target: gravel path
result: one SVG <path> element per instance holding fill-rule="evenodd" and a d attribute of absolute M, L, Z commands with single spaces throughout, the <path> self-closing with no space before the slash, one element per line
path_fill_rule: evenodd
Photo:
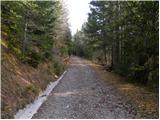
<path fill-rule="evenodd" d="M 134 109 L 129 102 L 126 101 L 124 96 L 122 95 L 117 91 L 110 85 L 100 79 L 100 78 L 92 68 L 87 65 L 84 61 L 79 58 L 75 57 L 72 58 L 72 63 L 69 67 L 66 74 L 60 82 L 56 87 L 51 93 L 47 100 L 40 108 L 33 118 L 38 118 L 45 119 L 50 118 L 55 119 L 53 118 L 61 119 L 65 118 L 70 119 L 76 118 L 77 119 L 96 119 L 101 118 L 106 119 L 113 118 L 111 119 L 118 118 L 139 118 Z"/>

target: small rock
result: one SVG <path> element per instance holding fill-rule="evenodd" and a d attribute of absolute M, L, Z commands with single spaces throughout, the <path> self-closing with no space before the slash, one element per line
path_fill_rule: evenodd
<path fill-rule="evenodd" d="M 71 106 L 68 105 L 64 108 L 69 108 Z"/>
<path fill-rule="evenodd" d="M 58 79 L 58 76 L 56 75 L 53 76 L 57 79 Z"/>
<path fill-rule="evenodd" d="M 47 95 L 43 95 L 40 97 L 45 97 Z"/>

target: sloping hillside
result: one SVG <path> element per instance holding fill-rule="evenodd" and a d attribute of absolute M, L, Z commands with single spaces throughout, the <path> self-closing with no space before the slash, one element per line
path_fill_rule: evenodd
<path fill-rule="evenodd" d="M 1 82 L 2 86 L 1 93 L 2 98 L 1 101 L 2 105 L 1 110 L 2 111 L 1 118 L 12 118 L 18 109 L 23 108 L 27 104 L 34 100 L 36 96 L 38 96 L 40 92 L 44 90 L 49 83 L 50 82 L 58 78 L 57 76 L 60 76 L 64 69 L 63 59 L 68 56 L 69 44 L 71 38 L 71 34 L 68 23 L 66 14 L 62 14 L 65 10 L 61 1 L 2 1 L 1 4 L 2 11 L 1 18 L 1 46 L 2 50 L 1 68 Z"/>
<path fill-rule="evenodd" d="M 56 73 L 59 73 L 60 75 L 63 70 L 63 66 L 59 67 L 56 67 L 55 68 L 55 63 L 56 65 L 57 66 L 58 62 L 56 61 L 49 61 L 39 64 L 37 68 L 34 68 L 29 65 L 25 64 L 24 64 L 19 60 L 12 54 L 11 53 L 7 53 L 3 51 L 2 54 L 2 65 L 1 69 L 2 85 L 2 118 L 12 118 L 18 109 L 22 108 L 28 103 L 29 103 L 34 100 L 37 95 L 43 90 L 45 89 L 49 82 L 55 80 Z M 5 47 L 3 46 L 2 46 L 3 48 Z"/>

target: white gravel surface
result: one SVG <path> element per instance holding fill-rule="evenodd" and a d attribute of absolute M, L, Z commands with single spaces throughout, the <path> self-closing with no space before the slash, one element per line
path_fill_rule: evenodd
<path fill-rule="evenodd" d="M 51 93 L 48 98 L 40 108 L 33 118 L 38 118 L 45 119 L 50 118 L 55 119 L 53 118 L 60 119 L 68 118 L 71 119 L 101 119 L 101 118 L 105 119 L 124 118 L 139 118 L 139 116 L 136 111 L 131 104 L 127 101 L 125 97 L 116 90 L 109 84 L 108 84 L 102 80 L 100 78 L 93 69 L 86 64 L 85 65 L 84 61 L 79 58 L 75 57 L 72 58 L 73 63 L 69 67 L 66 74 L 65 75 L 60 82 Z"/>

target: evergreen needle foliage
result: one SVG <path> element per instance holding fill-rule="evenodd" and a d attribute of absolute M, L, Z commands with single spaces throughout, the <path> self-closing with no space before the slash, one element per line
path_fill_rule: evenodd
<path fill-rule="evenodd" d="M 73 49 L 73 53 L 78 55 L 91 58 L 98 61 L 100 63 L 109 65 L 114 71 L 131 78 L 135 81 L 145 84 L 151 84 L 158 87 L 158 80 L 159 82 L 158 73 L 158 58 L 159 50 L 158 52 L 159 45 L 158 38 L 159 40 L 158 30 L 159 32 L 158 23 L 159 25 L 158 18 L 158 8 L 159 4 L 158 1 L 90 1 L 90 8 L 91 12 L 88 15 L 88 20 L 83 26 L 81 31 L 77 31 L 74 38 L 73 46 L 78 49 Z"/>

